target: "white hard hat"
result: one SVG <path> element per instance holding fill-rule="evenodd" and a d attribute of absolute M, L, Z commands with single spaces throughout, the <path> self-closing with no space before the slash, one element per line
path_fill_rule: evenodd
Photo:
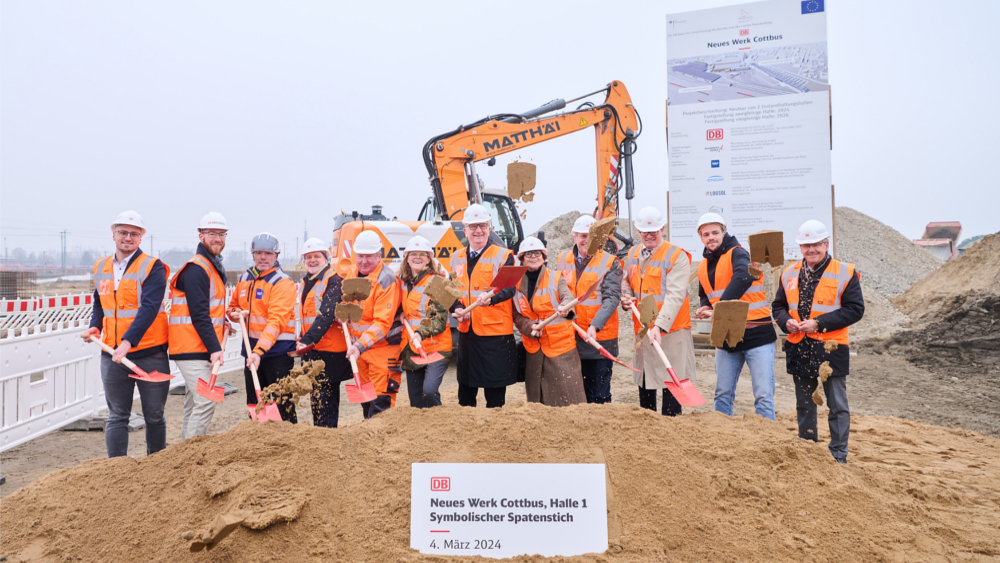
<path fill-rule="evenodd" d="M 697 227 L 697 231 L 700 232 L 700 228 L 705 225 L 716 223 L 721 225 L 723 231 L 726 231 L 726 223 L 722 216 L 714 212 L 710 212 L 702 215 L 699 219 Z"/>
<path fill-rule="evenodd" d="M 279 240 L 273 235 L 267 232 L 263 232 L 253 237 L 251 244 L 251 252 L 260 251 L 268 251 L 276 254 L 280 254 Z"/>
<path fill-rule="evenodd" d="M 520 244 L 518 250 L 518 256 L 527 252 L 539 250 L 547 257 L 547 251 L 543 243 L 536 237 L 528 236 Z"/>
<path fill-rule="evenodd" d="M 360 233 L 355 240 L 353 246 L 355 253 L 360 254 L 378 254 L 383 248 L 382 242 L 380 236 L 373 231 L 365 230 Z"/>
<path fill-rule="evenodd" d="M 652 206 L 646 206 L 639 211 L 636 216 L 636 220 L 634 224 L 637 230 L 641 232 L 652 232 L 661 230 L 666 223 L 661 213 L 658 209 Z"/>
<path fill-rule="evenodd" d="M 432 257 L 434 254 L 434 248 L 427 239 L 418 235 L 411 238 L 408 242 L 403 252 L 405 254 L 414 251 L 420 251 L 430 253 Z"/>
<path fill-rule="evenodd" d="M 575 222 L 572 228 L 572 233 L 588 234 L 590 227 L 597 221 L 590 215 L 581 215 Z"/>
<path fill-rule="evenodd" d="M 207 229 L 228 230 L 227 222 L 225 218 L 221 213 L 215 212 L 209 212 L 202 217 L 199 223 L 198 229 Z"/>
<path fill-rule="evenodd" d="M 145 232 L 146 231 L 142 217 L 138 213 L 133 210 L 127 210 L 118 215 L 112 224 L 112 228 L 118 225 L 128 225 L 137 227 L 141 229 Z"/>
<path fill-rule="evenodd" d="M 330 252 L 329 248 L 322 239 L 313 237 L 306 240 L 303 247 L 302 256 L 314 252 L 321 252 L 325 253 L 329 259 Z"/>
<path fill-rule="evenodd" d="M 465 211 L 462 221 L 464 225 L 483 223 L 490 223 L 492 218 L 488 210 L 483 205 L 477 204 L 471 204 Z"/>
<path fill-rule="evenodd" d="M 797 234 L 796 241 L 799 244 L 811 244 L 825 240 L 830 238 L 830 233 L 824 224 L 820 221 L 811 219 L 802 224 L 799 229 Z"/>

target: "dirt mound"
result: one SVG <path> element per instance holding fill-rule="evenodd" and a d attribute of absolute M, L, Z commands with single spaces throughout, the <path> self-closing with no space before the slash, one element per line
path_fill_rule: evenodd
<path fill-rule="evenodd" d="M 983 238 L 963 255 L 949 262 L 926 278 L 918 282 L 893 301 L 896 307 L 910 316 L 911 322 L 909 329 L 887 340 L 884 347 L 890 351 L 922 364 L 947 367 L 959 364 L 1000 370 L 1000 258 L 1000 232 Z"/>
<path fill-rule="evenodd" d="M 575 222 L 584 212 L 571 211 L 558 216 L 544 224 L 538 231 L 545 232 L 546 242 L 546 248 L 548 252 L 548 266 L 553 266 L 561 253 L 572 248 L 574 244 L 573 240 L 572 229 Z M 618 229 L 628 233 L 628 218 L 618 218 Z M 538 236 L 536 231 L 530 236 Z M 620 245 L 620 241 L 615 240 Z"/>
<path fill-rule="evenodd" d="M 521 404 L 497 410 L 442 407 L 424 410 L 397 408 L 361 424 L 335 430 L 284 423 L 243 423 L 227 433 L 188 440 L 141 460 L 122 458 L 89 462 L 45 477 L 6 498 L 0 510 L 4 553 L 10 561 L 135 561 L 206 561 L 204 553 L 190 553 L 190 544 L 221 515 L 251 513 L 247 521 L 213 547 L 212 561 L 443 561 L 409 550 L 410 463 L 418 462 L 573 463 L 607 460 L 610 550 L 602 554 L 560 559 L 564 561 L 736 560 L 745 561 L 967 559 L 1000 557 L 1000 441 L 978 433 L 947 429 L 892 418 L 858 417 L 853 420 L 850 466 L 836 464 L 824 445 L 796 439 L 792 412 L 773 423 L 757 416 L 730 418 L 714 412 L 668 419 L 633 405 L 583 405 L 565 408 Z"/>

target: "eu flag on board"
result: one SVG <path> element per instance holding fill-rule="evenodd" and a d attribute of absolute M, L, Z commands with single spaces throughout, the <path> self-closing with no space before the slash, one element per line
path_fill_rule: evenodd
<path fill-rule="evenodd" d="M 801 3 L 801 13 L 806 14 L 815 13 L 824 11 L 824 0 L 803 0 Z"/>

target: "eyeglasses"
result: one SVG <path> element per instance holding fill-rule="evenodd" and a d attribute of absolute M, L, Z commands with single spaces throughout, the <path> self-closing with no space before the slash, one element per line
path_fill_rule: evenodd
<path fill-rule="evenodd" d="M 199 231 L 208 238 L 213 238 L 226 239 L 228 233 L 224 231 L 203 231 Z"/>
<path fill-rule="evenodd" d="M 123 238 L 140 238 L 143 234 L 140 232 L 133 231 L 117 230 L 116 233 L 119 237 Z"/>
<path fill-rule="evenodd" d="M 529 251 L 524 253 L 523 256 L 526 258 L 543 257 L 543 255 L 542 251 L 536 251 L 538 250 L 534 251 Z"/>
<path fill-rule="evenodd" d="M 465 228 L 471 232 L 484 232 L 488 231 L 489 227 L 489 223 L 479 223 L 475 224 L 468 224 Z"/>
<path fill-rule="evenodd" d="M 827 240 L 825 240 L 814 243 L 804 244 L 800 244 L 800 249 L 818 249 L 827 244 Z"/>

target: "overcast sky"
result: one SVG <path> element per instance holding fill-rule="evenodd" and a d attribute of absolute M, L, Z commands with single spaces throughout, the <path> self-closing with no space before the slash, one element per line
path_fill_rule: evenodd
<path fill-rule="evenodd" d="M 555 98 L 570 99 L 620 79 L 628 88 L 645 126 L 634 161 L 637 210 L 648 203 L 664 208 L 669 173 L 664 130 L 666 86 L 666 15 L 735 3 L 723 0 L 648 2 L 421 2 L 83 1 L 5 1 L 0 4 L 0 226 L 8 248 L 58 249 L 60 230 L 69 230 L 68 245 L 111 250 L 109 224 L 118 212 L 131 208 L 143 215 L 157 250 L 195 245 L 197 219 L 208 210 L 222 211 L 231 224 L 230 248 L 240 248 L 257 232 L 267 229 L 292 246 L 304 228 L 330 242 L 334 213 L 383 205 L 385 214 L 413 220 L 430 192 L 420 152 L 428 138 L 488 114 L 525 111 Z M 1000 231 L 996 174 L 998 110 L 995 41 L 1000 2 L 945 2 L 827 0 L 834 145 L 832 156 L 837 204 L 858 208 L 915 239 L 929 220 L 960 220 L 966 236 Z M 527 208 L 527 232 L 566 210 L 592 211 L 595 194 L 594 136 L 575 134 L 499 159 L 496 168 L 477 167 L 489 187 L 505 187 L 505 165 L 516 157 L 538 165 L 538 196 Z"/>

